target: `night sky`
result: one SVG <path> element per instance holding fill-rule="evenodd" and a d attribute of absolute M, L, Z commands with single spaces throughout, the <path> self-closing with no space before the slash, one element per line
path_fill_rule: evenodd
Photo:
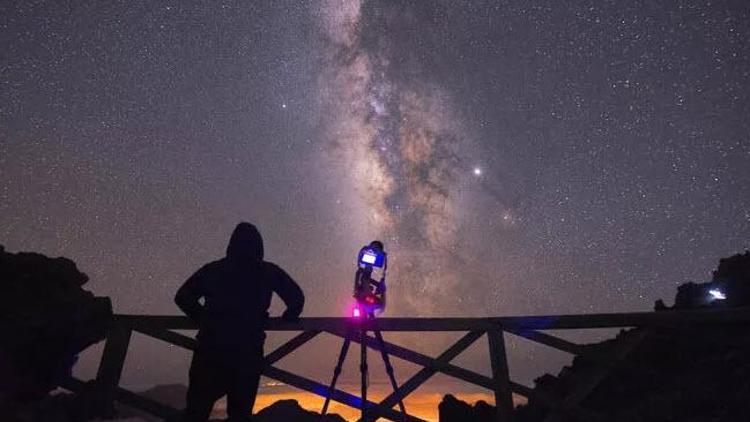
<path fill-rule="evenodd" d="M 658 297 L 671 301 L 678 283 L 708 280 L 719 259 L 750 247 L 750 3 L 742 1 L 619 2 L 448 1 L 432 2 L 316 2 L 34 1 L 2 2 L 0 12 L 0 242 L 10 251 L 34 251 L 72 258 L 91 279 L 87 289 L 112 298 L 117 313 L 177 314 L 172 298 L 179 285 L 202 264 L 222 256 L 234 224 L 244 220 L 255 223 L 265 235 L 267 258 L 287 269 L 307 293 L 307 316 L 341 316 L 350 297 L 357 250 L 375 237 L 383 240 L 390 255 L 388 316 L 485 316 L 650 310 Z M 136 339 L 135 354 L 170 358 L 137 358 L 129 377 L 142 384 L 185 379 L 187 355 L 166 354 L 166 347 Z M 511 349 L 522 381 L 541 375 L 542 356 L 519 346 Z M 321 346 L 309 353 L 332 361 L 331 350 Z"/>

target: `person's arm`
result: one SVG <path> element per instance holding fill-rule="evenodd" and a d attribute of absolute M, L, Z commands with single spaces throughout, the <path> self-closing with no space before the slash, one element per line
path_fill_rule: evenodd
<path fill-rule="evenodd" d="M 273 291 L 278 295 L 286 305 L 286 309 L 281 317 L 286 320 L 292 320 L 297 319 L 302 312 L 305 300 L 303 292 L 299 286 L 285 271 L 276 266 L 276 272 L 273 285 Z"/>
<path fill-rule="evenodd" d="M 204 307 L 199 301 L 204 295 L 203 281 L 205 273 L 205 267 L 200 269 L 195 273 L 179 288 L 175 297 L 175 303 L 189 318 L 195 322 L 199 322 L 204 312 Z"/>

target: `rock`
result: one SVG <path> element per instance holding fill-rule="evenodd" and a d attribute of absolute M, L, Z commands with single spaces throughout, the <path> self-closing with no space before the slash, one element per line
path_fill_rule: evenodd
<path fill-rule="evenodd" d="M 750 251 L 745 251 L 745 254 L 737 254 L 730 257 L 721 259 L 717 268 L 713 273 L 712 282 L 721 287 L 726 295 L 726 306 L 746 306 L 750 305 Z"/>
<path fill-rule="evenodd" d="M 467 403 L 460 400 L 449 394 L 444 396 L 438 407 L 439 413 L 439 422 L 448 422 L 470 420 L 469 418 L 472 414 L 472 407 Z"/>
<path fill-rule="evenodd" d="M 621 344 L 631 341 L 632 336 L 643 335 L 643 340 L 605 375 L 593 391 L 580 402 L 580 407 L 602 415 L 604 420 L 621 420 L 645 422 L 678 421 L 690 422 L 707 421 L 734 421 L 747 420 L 750 413 L 750 342 L 750 326 L 739 325 L 697 326 L 681 328 L 645 330 L 641 328 L 621 331 L 616 337 L 599 343 L 585 346 L 583 353 L 575 358 L 572 365 L 563 369 L 557 377 L 543 376 L 536 380 L 536 390 L 559 398 L 565 397 L 588 380 L 597 367 L 593 360 L 581 357 L 594 352 L 600 356 L 612 355 Z M 661 301 L 657 303 L 656 310 L 685 309 L 746 306 L 750 304 L 750 253 L 746 252 L 722 260 L 709 283 L 687 283 L 678 287 L 674 308 L 667 308 Z M 548 410 L 543 404 L 531 399 L 527 404 L 516 409 L 516 420 L 523 422 L 542 421 L 546 418 Z M 720 289 L 726 296 L 727 300 L 710 300 L 712 289 Z M 561 422 L 574 421 L 569 417 L 562 417 Z"/>
<path fill-rule="evenodd" d="M 0 416 L 6 416 L 17 411 L 32 411 L 37 405 L 44 406 L 72 401 L 65 397 L 47 398 L 48 394 L 69 376 L 79 353 L 94 343 L 104 339 L 106 330 L 112 319 L 112 307 L 108 298 L 96 297 L 81 287 L 89 280 L 86 275 L 78 270 L 74 262 L 65 258 L 51 258 L 35 253 L 8 253 L 0 245 L 0 289 L 3 293 L 0 299 Z"/>
<path fill-rule="evenodd" d="M 489 405 L 486 401 L 480 400 L 475 403 L 473 410 L 475 417 L 477 421 L 493 421 L 496 414 L 496 407 Z"/>
<path fill-rule="evenodd" d="M 288 421 L 311 422 L 347 422 L 341 416 L 334 414 L 323 415 L 303 409 L 296 400 L 280 400 L 256 413 L 253 419 L 254 422 L 284 422 Z M 166 385 L 158 385 L 138 394 L 176 409 L 184 409 L 187 387 L 181 384 L 170 384 Z M 134 418 L 144 422 L 156 422 L 162 419 L 139 410 L 124 406 L 118 406 L 117 417 L 123 419 Z"/>
<path fill-rule="evenodd" d="M 656 312 L 672 309 L 694 309 L 710 307 L 733 307 L 750 306 L 750 250 L 742 254 L 737 254 L 730 257 L 721 259 L 717 268 L 713 273 L 711 281 L 703 283 L 688 282 L 678 286 L 673 308 L 666 307 L 661 299 L 656 302 L 655 307 Z M 724 295 L 725 299 L 718 299 L 711 291 L 717 291 Z"/>
<path fill-rule="evenodd" d="M 147 390 L 139 392 L 138 395 L 148 398 L 175 409 L 180 410 L 184 408 L 187 391 L 187 387 L 183 384 L 167 384 L 163 385 L 157 385 Z M 116 416 L 121 419 L 134 418 L 144 422 L 159 422 L 163 419 L 143 411 L 128 406 L 115 403 Z"/>
<path fill-rule="evenodd" d="M 469 404 L 456 398 L 453 395 L 449 394 L 444 396 L 438 408 L 439 412 L 439 422 L 462 422 L 466 421 L 479 422 L 489 422 L 494 421 L 495 413 L 495 407 L 490 405 L 484 401 L 480 400 L 473 407 Z"/>
<path fill-rule="evenodd" d="M 263 409 L 255 415 L 253 420 L 256 422 L 284 422 L 288 421 L 303 422 L 347 422 L 341 416 L 334 414 L 321 415 L 317 413 L 303 409 L 296 400 L 281 400 Z"/>
<path fill-rule="evenodd" d="M 158 385 L 140 394 L 149 398 L 174 408 L 179 409 L 184 408 L 187 391 L 187 387 L 183 384 L 167 384 L 163 385 Z"/>

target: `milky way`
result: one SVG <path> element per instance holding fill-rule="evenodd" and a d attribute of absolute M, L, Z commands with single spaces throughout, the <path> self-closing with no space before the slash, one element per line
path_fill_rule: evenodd
<path fill-rule="evenodd" d="M 467 168 L 462 154 L 467 145 L 467 135 L 451 108 L 449 96 L 437 85 L 425 80 L 396 80 L 392 74 L 388 35 L 384 33 L 376 34 L 380 39 L 367 43 L 360 2 L 326 2 L 319 14 L 321 29 L 327 42 L 325 71 L 319 80 L 323 101 L 324 136 L 331 141 L 337 164 L 351 170 L 347 188 L 365 202 L 369 208 L 362 216 L 361 223 L 372 227 L 398 261 L 393 274 L 398 283 L 399 301 L 395 303 L 396 311 L 428 314 L 456 310 L 457 285 L 465 269 L 457 249 L 457 239 L 461 218 L 458 190 L 466 182 Z M 385 10 L 386 19 L 399 20 L 392 11 Z"/>

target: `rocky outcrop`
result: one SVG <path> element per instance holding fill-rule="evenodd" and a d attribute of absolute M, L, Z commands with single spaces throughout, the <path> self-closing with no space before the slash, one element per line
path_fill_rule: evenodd
<path fill-rule="evenodd" d="M 581 409 L 604 416 L 602 420 L 650 422 L 677 421 L 694 422 L 705 421 L 726 422 L 750 420 L 750 329 L 746 326 L 697 326 L 678 329 L 639 329 L 622 330 L 615 338 L 585 346 L 583 352 L 574 359 L 572 365 L 564 367 L 557 376 L 546 374 L 535 380 L 535 391 L 549 397 L 565 398 L 577 394 L 584 398 L 578 403 Z M 656 310 L 664 312 L 715 307 L 738 307 L 750 305 L 750 251 L 720 260 L 711 281 L 704 283 L 686 283 L 679 287 L 672 307 L 666 306 L 663 301 L 657 301 Z M 440 407 L 440 422 L 480 420 L 471 406 L 447 395 Z M 543 421 L 550 410 L 544 403 L 531 399 L 528 404 L 515 409 L 515 420 L 523 422 Z M 559 420 L 563 422 L 577 421 L 576 415 L 568 415 Z M 610 362 L 609 371 L 602 371 L 601 361 Z M 598 377 L 599 383 L 590 384 Z"/>
<path fill-rule="evenodd" d="M 581 408 L 604 415 L 607 420 L 640 421 L 731 421 L 746 420 L 750 412 L 750 357 L 750 330 L 743 327 L 725 327 L 654 331 L 637 329 L 621 332 L 616 338 L 595 346 L 575 359 L 572 365 L 563 369 L 557 377 L 547 375 L 536 380 L 536 391 L 562 398 L 580 390 L 600 369 L 590 358 L 595 352 L 600 356 L 609 356 L 615 364 L 613 368 L 580 404 Z M 546 406 L 531 399 L 528 404 L 517 409 L 517 419 L 521 421 L 541 421 L 547 412 Z M 642 339 L 640 344 L 621 361 L 616 363 L 616 351 L 639 335 Z M 572 415 L 562 421 L 574 421 Z"/>
<path fill-rule="evenodd" d="M 96 297 L 81 287 L 89 280 L 86 275 L 78 270 L 74 262 L 65 258 L 51 258 L 35 253 L 8 253 L 0 245 L 0 355 L 0 416 L 15 415 L 20 418 L 15 412 L 32 412 L 35 407 L 51 406 L 55 408 L 61 403 L 68 403 L 71 397 L 61 396 L 51 399 L 46 396 L 68 376 L 81 351 L 104 338 L 106 329 L 112 318 L 112 307 L 108 298 Z"/>
<path fill-rule="evenodd" d="M 310 422 L 346 422 L 341 416 L 334 414 L 323 415 L 303 409 L 296 400 L 280 400 L 254 414 L 253 422 L 285 422 L 289 421 Z M 180 384 L 170 384 L 168 385 L 158 385 L 139 394 L 176 409 L 184 409 L 187 386 Z M 136 419 L 143 422 L 156 422 L 162 420 L 150 414 L 118 404 L 117 411 L 118 418 L 125 418 Z"/>
<path fill-rule="evenodd" d="M 743 254 L 739 254 L 726 258 L 721 259 L 717 268 L 713 273 L 711 281 L 706 283 L 696 283 L 690 282 L 679 285 L 673 309 L 692 309 L 704 307 L 733 307 L 750 306 L 750 250 Z M 657 310 L 664 310 L 663 306 L 657 306 Z"/>
<path fill-rule="evenodd" d="M 472 406 L 465 402 L 458 399 L 449 394 L 444 396 L 438 407 L 439 413 L 439 420 L 442 422 L 460 422 L 464 421 L 483 422 L 494 422 L 495 412 L 495 408 L 484 401 L 480 400 Z"/>
<path fill-rule="evenodd" d="M 183 384 L 171 384 L 157 385 L 147 390 L 138 392 L 139 395 L 165 405 L 173 409 L 183 409 L 185 406 L 185 402 L 187 391 L 187 386 Z M 125 419 L 137 419 L 142 422 L 161 422 L 162 418 L 150 414 L 144 411 L 127 406 L 119 403 L 115 403 L 115 409 L 118 418 Z"/>
<path fill-rule="evenodd" d="M 743 327 L 726 327 L 719 329 L 711 328 L 653 331 L 638 329 L 623 331 L 614 339 L 588 346 L 588 350 L 574 359 L 573 364 L 562 369 L 557 376 L 546 374 L 535 380 L 535 391 L 553 397 L 564 398 L 577 391 L 597 375 L 600 366 L 593 361 L 592 356 L 609 356 L 615 362 L 617 353 L 624 346 L 641 336 L 640 344 L 608 372 L 594 390 L 579 403 L 581 408 L 604 416 L 604 420 L 650 422 L 676 421 L 695 422 L 713 421 L 726 422 L 750 420 L 750 330 Z M 478 405 L 472 406 L 447 395 L 439 406 L 441 422 L 493 420 L 482 416 L 477 410 Z M 544 421 L 548 413 L 548 406 L 531 398 L 527 405 L 516 407 L 514 420 L 522 422 Z M 561 422 L 572 422 L 578 420 L 573 414 L 562 418 Z M 486 414 L 493 413 L 491 407 Z"/>
<path fill-rule="evenodd" d="M 259 422 L 278 422 L 287 421 L 310 422 L 345 422 L 345 419 L 336 414 L 321 415 L 318 413 L 303 409 L 296 400 L 280 400 L 258 412 L 252 420 Z"/>

